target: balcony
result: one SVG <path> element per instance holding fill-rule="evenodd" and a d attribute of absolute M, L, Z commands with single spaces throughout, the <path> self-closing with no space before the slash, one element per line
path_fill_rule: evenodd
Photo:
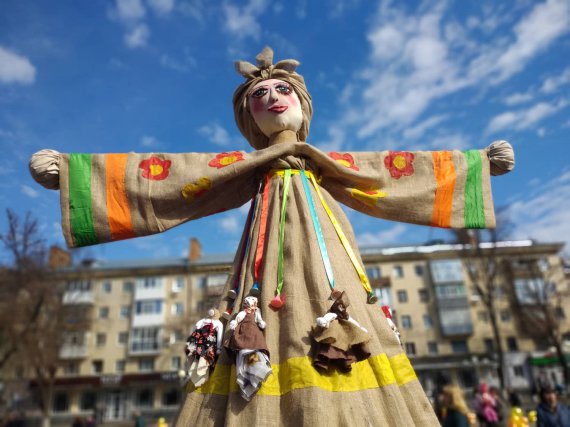
<path fill-rule="evenodd" d="M 65 344 L 60 348 L 59 355 L 59 359 L 81 359 L 87 357 L 87 347 L 84 343 L 83 345 L 79 344 Z"/>
<path fill-rule="evenodd" d="M 165 319 L 164 312 L 159 313 L 137 314 L 133 315 L 132 323 L 132 327 L 142 327 L 163 325 L 165 323 Z"/>
<path fill-rule="evenodd" d="M 137 300 L 160 299 L 164 299 L 165 295 L 165 291 L 163 286 L 159 286 L 146 288 L 137 286 L 135 292 L 134 299 Z"/>
<path fill-rule="evenodd" d="M 92 291 L 70 290 L 72 291 L 65 291 L 63 295 L 63 304 L 67 305 L 86 304 L 94 304 L 94 295 Z"/>

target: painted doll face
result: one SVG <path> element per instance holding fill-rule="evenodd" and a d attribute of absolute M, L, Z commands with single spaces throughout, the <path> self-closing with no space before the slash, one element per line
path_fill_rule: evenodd
<path fill-rule="evenodd" d="M 251 114 L 262 133 L 268 137 L 277 132 L 284 130 L 291 130 L 296 132 L 301 128 L 303 121 L 303 115 L 300 100 L 290 84 L 281 80 L 275 79 L 270 79 L 261 82 L 254 86 L 250 93 L 248 102 Z"/>

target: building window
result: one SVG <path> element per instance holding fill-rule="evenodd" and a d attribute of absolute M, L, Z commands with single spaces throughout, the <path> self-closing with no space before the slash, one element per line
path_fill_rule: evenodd
<path fill-rule="evenodd" d="M 149 389 L 145 389 L 138 391 L 136 394 L 136 404 L 138 407 L 151 408 L 153 407 L 153 401 L 154 397 L 153 395 L 153 391 Z"/>
<path fill-rule="evenodd" d="M 415 264 L 414 269 L 416 276 L 422 277 L 424 274 L 424 266 L 422 265 L 416 265 Z"/>
<path fill-rule="evenodd" d="M 564 309 L 563 308 L 563 307 L 558 306 L 555 308 L 555 312 L 557 319 L 562 320 L 566 318 Z"/>
<path fill-rule="evenodd" d="M 172 292 L 174 293 L 178 293 L 182 291 L 184 287 L 185 281 L 184 277 L 178 277 L 173 281 L 172 286 Z"/>
<path fill-rule="evenodd" d="M 132 293 L 134 288 L 134 283 L 131 281 L 124 281 L 122 285 L 122 291 L 125 293 Z"/>
<path fill-rule="evenodd" d="M 488 323 L 489 319 L 488 313 L 485 311 L 479 311 L 477 314 L 478 320 L 485 323 Z"/>
<path fill-rule="evenodd" d="M 466 296 L 465 287 L 462 283 L 450 283 L 452 284 L 438 285 L 436 287 L 436 295 L 440 298 L 453 298 L 462 296 Z"/>
<path fill-rule="evenodd" d="M 92 363 L 92 373 L 95 374 L 101 374 L 103 371 L 103 361 L 101 360 L 93 360 Z"/>
<path fill-rule="evenodd" d="M 406 342 L 405 345 L 405 350 L 408 355 L 414 355 L 416 354 L 416 350 L 415 343 L 413 342 Z"/>
<path fill-rule="evenodd" d="M 158 289 L 162 288 L 162 278 L 154 277 L 147 277 L 138 280 L 137 285 L 138 288 L 147 289 Z"/>
<path fill-rule="evenodd" d="M 429 341 L 428 344 L 428 350 L 429 354 L 438 354 L 438 343 L 434 341 Z"/>
<path fill-rule="evenodd" d="M 79 373 L 79 364 L 76 362 L 69 362 L 64 365 L 64 374 L 67 375 L 78 375 Z"/>
<path fill-rule="evenodd" d="M 75 281 L 70 281 L 66 283 L 66 290 L 69 291 L 80 291 L 84 292 L 92 290 L 91 289 L 91 281 L 85 280 L 77 280 Z"/>
<path fill-rule="evenodd" d="M 505 296 L 505 291 L 503 286 L 497 285 L 494 290 L 495 296 L 498 299 L 504 298 Z"/>
<path fill-rule="evenodd" d="M 518 351 L 518 345 L 517 341 L 515 337 L 509 336 L 511 337 L 507 337 L 507 345 L 508 351 L 514 352 Z"/>
<path fill-rule="evenodd" d="M 431 315 L 427 314 L 424 314 L 423 316 L 423 320 L 424 326 L 426 329 L 430 329 L 433 327 L 433 323 Z"/>
<path fill-rule="evenodd" d="M 181 367 L 181 358 L 178 356 L 176 356 L 171 358 L 171 369 L 176 371 L 180 369 Z"/>
<path fill-rule="evenodd" d="M 494 340 L 491 338 L 486 338 L 484 339 L 485 351 L 488 353 L 493 353 L 494 351 Z"/>
<path fill-rule="evenodd" d="M 117 360 L 116 363 L 115 368 L 115 372 L 119 374 L 121 374 L 125 372 L 125 368 L 126 364 L 125 360 Z"/>
<path fill-rule="evenodd" d="M 179 403 L 181 399 L 181 395 L 179 389 L 175 388 L 173 388 L 162 393 L 162 406 L 177 406 Z"/>
<path fill-rule="evenodd" d="M 507 322 L 511 320 L 511 314 L 509 310 L 501 310 L 500 313 L 500 318 L 502 322 Z"/>
<path fill-rule="evenodd" d="M 173 330 L 170 334 L 169 343 L 171 344 L 175 344 L 176 342 L 180 342 L 183 340 L 183 336 L 181 331 L 179 330 Z"/>
<path fill-rule="evenodd" d="M 58 392 L 54 394 L 53 401 L 53 411 L 56 412 L 68 412 L 69 410 L 69 397 L 67 393 L 63 392 Z"/>
<path fill-rule="evenodd" d="M 403 303 L 408 301 L 408 297 L 407 292 L 406 290 L 398 290 L 397 293 L 398 302 Z"/>
<path fill-rule="evenodd" d="M 393 268 L 393 277 L 396 278 L 402 278 L 404 277 L 404 273 L 403 268 L 401 265 L 395 265 Z"/>
<path fill-rule="evenodd" d="M 369 279 L 377 279 L 381 278 L 381 269 L 378 267 L 367 267 L 366 270 L 366 274 Z"/>
<path fill-rule="evenodd" d="M 403 315 L 401 316 L 401 320 L 402 328 L 405 329 L 412 329 L 412 321 L 411 316 L 407 315 Z"/>
<path fill-rule="evenodd" d="M 128 342 L 128 332 L 123 331 L 118 333 L 118 344 L 122 345 L 126 345 Z"/>
<path fill-rule="evenodd" d="M 159 328 L 155 327 L 151 327 L 147 328 L 136 328 L 132 329 L 131 334 L 131 351 L 136 352 L 155 351 L 159 349 Z"/>
<path fill-rule="evenodd" d="M 171 309 L 172 315 L 175 316 L 179 316 L 183 314 L 184 312 L 184 307 L 183 303 L 178 302 L 173 304 L 172 303 Z"/>
<path fill-rule="evenodd" d="M 96 406 L 96 392 L 86 391 L 81 394 L 80 401 L 80 409 L 83 411 L 91 411 L 95 410 Z"/>
<path fill-rule="evenodd" d="M 154 358 L 140 358 L 138 364 L 138 368 L 139 372 L 150 372 L 154 371 Z"/>
<path fill-rule="evenodd" d="M 514 376 L 519 377 L 524 377 L 524 367 L 521 365 L 514 365 L 513 368 Z"/>
<path fill-rule="evenodd" d="M 108 294 L 112 292 L 112 286 L 111 282 L 104 282 L 102 288 L 103 288 L 103 292 Z"/>
<path fill-rule="evenodd" d="M 120 307 L 120 318 L 123 319 L 129 319 L 130 317 L 131 310 L 130 306 L 126 305 L 124 305 Z"/>
<path fill-rule="evenodd" d="M 454 353 L 468 353 L 468 346 L 466 340 L 453 340 L 451 341 L 452 351 Z"/>
<path fill-rule="evenodd" d="M 162 314 L 162 300 L 144 300 L 142 301 L 136 301 L 135 312 L 137 315 L 146 314 Z"/>
<path fill-rule="evenodd" d="M 108 319 L 109 315 L 109 307 L 104 306 L 99 308 L 99 318 L 102 319 Z"/>
<path fill-rule="evenodd" d="M 104 333 L 97 333 L 96 336 L 96 345 L 99 346 L 104 346 L 106 343 L 106 334 Z"/>
<path fill-rule="evenodd" d="M 429 300 L 429 291 L 426 289 L 419 289 L 418 292 L 419 298 L 421 303 L 422 302 L 427 303 Z"/>

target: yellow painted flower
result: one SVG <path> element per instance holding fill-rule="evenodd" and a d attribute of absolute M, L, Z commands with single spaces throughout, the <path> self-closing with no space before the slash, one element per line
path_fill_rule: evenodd
<path fill-rule="evenodd" d="M 386 197 L 387 193 L 378 189 L 374 190 L 365 190 L 365 191 L 355 188 L 354 187 L 351 191 L 351 196 L 360 201 L 368 206 L 372 207 L 376 206 L 379 199 Z"/>
<path fill-rule="evenodd" d="M 201 196 L 205 193 L 211 188 L 212 184 L 211 180 L 207 177 L 203 177 L 192 183 L 187 184 L 183 187 L 181 191 L 184 198 L 189 201 L 192 201 Z"/>

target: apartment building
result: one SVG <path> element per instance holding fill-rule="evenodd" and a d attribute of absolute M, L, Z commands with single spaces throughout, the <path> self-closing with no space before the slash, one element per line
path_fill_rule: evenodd
<path fill-rule="evenodd" d="M 107 421 L 126 420 L 138 411 L 151 419 L 174 414 L 182 398 L 178 372 L 184 365 L 183 350 L 186 338 L 194 322 L 210 307 L 218 304 L 234 255 L 202 255 L 199 242 L 193 239 L 190 244 L 189 258 L 120 261 L 85 261 L 82 265 L 57 269 L 57 274 L 65 284 L 64 303 L 81 307 L 92 320 L 90 330 L 67 335 L 61 350 L 53 407 L 56 416 L 66 420 L 72 415 L 96 414 Z M 402 336 L 405 348 L 428 395 L 432 393 L 439 382 L 452 380 L 466 387 L 472 387 L 482 380 L 497 384 L 497 363 L 489 317 L 467 274 L 469 250 L 461 245 L 434 244 L 428 245 L 393 247 L 362 247 L 361 252 L 371 284 L 383 303 L 391 306 Z M 561 382 L 561 374 L 545 343 L 525 329 L 517 317 L 527 281 L 535 284 L 536 280 L 516 270 L 521 262 L 536 262 L 554 272 L 552 282 L 568 299 L 568 285 L 559 255 L 563 244 L 540 244 L 530 241 L 488 243 L 484 251 L 494 250 L 497 257 L 513 267 L 497 279 L 496 307 L 508 366 L 506 375 L 509 386 L 527 390 L 539 376 Z M 19 399 L 29 383 L 28 379 L 6 374 L 3 391 L 5 401 L 13 403 L 14 390 L 19 390 Z M 570 332 L 570 323 L 562 309 L 558 314 L 563 329 Z"/>

